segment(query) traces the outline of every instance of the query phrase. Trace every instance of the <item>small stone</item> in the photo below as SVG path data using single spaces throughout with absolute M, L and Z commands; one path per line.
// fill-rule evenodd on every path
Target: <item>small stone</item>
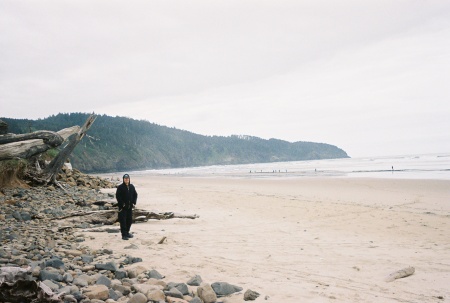
M 108 288 L 104 285 L 94 285 L 86 288 L 83 293 L 90 299 L 93 300 L 91 299 L 105 300 L 109 298 L 109 292 Z
M 115 278 L 121 280 L 128 277 L 128 273 L 124 270 L 120 269 L 115 272 Z
M 149 301 L 156 302 L 165 301 L 165 295 L 163 291 L 161 290 L 155 290 L 151 291 L 148 291 L 147 294 L 147 298 Z
M 104 286 L 110 287 L 111 285 L 111 280 L 105 276 L 103 275 L 102 275 L 97 279 L 96 284 L 99 285 L 106 285 Z
M 128 301 L 128 303 L 145 303 L 147 302 L 147 298 L 144 294 L 140 293 L 135 293 Z
M 118 269 L 118 268 L 114 261 L 113 263 L 112 261 L 110 262 L 105 263 L 107 264 L 99 264 L 101 263 L 95 264 L 95 268 L 101 270 L 108 270 L 112 272 L 116 272 Z
M 225 296 L 244 290 L 241 287 L 232 285 L 226 282 L 216 282 L 212 284 L 211 285 L 211 286 L 216 294 L 220 297 L 221 296 Z
M 158 279 L 159 280 L 164 278 L 164 276 L 162 275 L 157 271 L 153 269 L 151 270 L 150 270 L 147 276 L 150 278 Z
M 251 300 L 252 301 L 259 297 L 261 295 L 258 292 L 250 290 L 249 288 L 244 294 L 244 300 L 247 301 Z
M 46 270 L 41 270 L 39 275 L 39 279 L 42 281 L 49 280 L 58 281 L 56 282 L 61 282 L 63 281 L 63 277 L 61 274 L 53 272 Z
M 194 297 L 193 299 L 188 302 L 190 303 L 203 303 L 201 299 L 198 297 Z
M 183 295 L 188 295 L 189 293 L 188 286 L 184 283 L 175 283 L 171 282 L 173 283 L 168 283 L 167 286 L 169 289 L 174 288 L 175 288 Z
M 72 275 L 69 273 L 65 273 L 63 276 L 63 281 L 68 283 L 72 283 L 74 279 Z
M 53 291 L 55 292 L 55 291 L 59 290 L 60 286 L 55 283 L 49 280 L 46 280 L 41 283 L 43 283 L 47 286 Z
M 130 268 L 127 269 L 128 277 L 131 278 L 135 278 L 140 274 L 145 272 L 148 270 L 144 267 L 139 265 L 137 266 Z
M 167 296 L 166 298 L 168 303 L 189 303 L 189 302 L 183 299 L 182 299 L 175 297 Z
M 65 265 L 64 262 L 59 259 L 55 258 L 48 260 L 44 263 L 44 268 L 47 267 L 52 267 L 58 269 L 65 269 Z
M 196 275 L 190 279 L 187 283 L 188 285 L 193 286 L 200 286 L 201 282 L 202 284 L 202 280 L 201 276 L 197 275 Z
M 117 301 L 121 296 L 116 292 L 112 289 L 109 289 L 109 299 L 111 299 L 115 301 Z
M 169 296 L 172 297 L 183 299 L 183 295 L 177 288 L 173 287 L 170 290 L 165 292 L 165 295 L 169 297 Z
M 73 284 L 80 287 L 84 287 L 88 286 L 88 281 L 82 278 L 78 277 L 74 279 Z
M 122 294 L 126 296 L 127 295 L 131 292 L 131 287 L 123 285 L 118 284 L 114 284 L 112 287 L 112 289 L 113 289 L 120 292 Z

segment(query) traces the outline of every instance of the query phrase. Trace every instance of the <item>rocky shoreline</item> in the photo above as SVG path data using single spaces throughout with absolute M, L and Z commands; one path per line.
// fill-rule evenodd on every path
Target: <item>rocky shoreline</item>
M 75 170 L 65 172 L 61 177 L 72 186 L 64 190 L 52 186 L 40 187 L 1 189 L 0 197 L 0 302 L 35 302 L 106 303 L 186 302 L 201 303 L 226 302 L 228 294 L 241 294 L 244 301 L 255 300 L 260 294 L 249 289 L 244 293 L 242 288 L 225 282 L 215 282 L 211 284 L 203 282 L 200 276 L 193 276 L 189 281 L 181 282 L 164 281 L 164 276 L 157 271 L 145 268 L 139 264 L 142 260 L 129 255 L 120 255 L 109 249 L 93 250 L 83 244 L 87 236 L 81 229 L 101 227 L 103 225 L 75 220 L 57 220 L 68 213 L 73 212 L 114 209 L 113 195 L 102 193 L 100 188 L 113 188 L 116 184 L 100 178 L 84 175 Z

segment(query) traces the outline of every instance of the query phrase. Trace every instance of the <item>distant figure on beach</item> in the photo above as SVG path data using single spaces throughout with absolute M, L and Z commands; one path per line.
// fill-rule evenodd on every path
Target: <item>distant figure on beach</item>
M 392 167 L 392 172 L 394 169 L 392 165 Z
M 118 204 L 118 218 L 120 223 L 120 227 L 122 236 L 122 240 L 127 240 L 134 237 L 130 234 L 130 230 L 132 223 L 132 210 L 136 204 L 138 195 L 133 184 L 130 183 L 130 176 L 127 174 L 123 174 L 123 183 L 118 186 L 116 192 L 116 197 Z

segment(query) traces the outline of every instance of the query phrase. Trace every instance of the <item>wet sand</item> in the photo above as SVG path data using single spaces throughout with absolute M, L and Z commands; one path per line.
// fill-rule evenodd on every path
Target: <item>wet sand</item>
M 159 212 L 170 211 L 184 215 L 198 214 L 198 219 L 173 219 L 135 224 L 131 228 L 136 237 L 128 241 L 122 241 L 118 234 L 89 233 L 93 238 L 85 242 L 93 248 L 109 248 L 117 252 L 143 258 L 141 265 L 157 270 L 166 277 L 165 281 L 184 282 L 198 273 L 207 283 L 222 281 L 244 287 L 243 292 L 230 296 L 224 302 L 243 302 L 243 293 L 247 288 L 261 293 L 256 302 L 450 302 L 448 283 L 450 279 L 450 180 L 396 180 L 361 178 L 320 178 L 276 179 L 163 176 L 139 175 L 130 177 L 139 194 L 138 208 Z M 412 276 L 390 282 L 383 281 L 390 273 L 409 266 L 416 267 Z M 140 249 L 124 249 L 132 243 L 136 244 Z M 162 244 L 156 244 L 164 235 L 168 239 Z

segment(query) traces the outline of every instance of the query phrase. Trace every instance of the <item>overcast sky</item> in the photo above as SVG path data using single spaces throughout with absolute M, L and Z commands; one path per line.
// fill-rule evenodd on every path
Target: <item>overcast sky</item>
M 0 5 L 0 116 L 12 118 L 42 118 L 61 112 L 91 112 L 140 119 L 205 135 L 224 135 L 241 134 L 292 141 L 312 141 L 337 145 L 353 157 L 450 152 L 450 1 L 417 0 L 405 1 L 380 0 L 264 1 L 260 0 L 192 1 L 149 0 L 135 1 L 57 0 L 41 1 L 1 0 Z

